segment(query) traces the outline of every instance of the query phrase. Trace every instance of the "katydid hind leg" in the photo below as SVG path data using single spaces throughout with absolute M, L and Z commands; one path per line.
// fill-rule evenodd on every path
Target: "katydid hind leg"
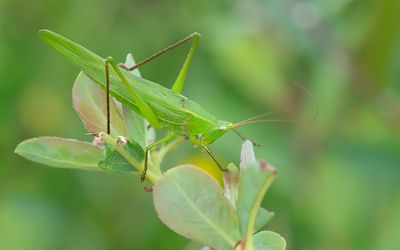
M 147 58 L 143 60 L 131 67 L 130 67 L 122 63 L 118 65 L 125 70 L 131 71 L 151 61 L 165 53 L 183 44 L 193 38 L 192 44 L 187 56 L 178 76 L 173 85 L 171 89 L 180 94 L 182 92 L 184 81 L 194 53 L 197 47 L 198 42 L 201 35 L 196 32 L 194 32 L 175 43 L 161 50 Z
M 174 83 L 171 89 L 177 93 L 181 93 L 182 92 L 186 76 L 195 51 L 197 47 L 200 38 L 200 34 L 198 33 L 193 33 L 193 41 L 190 49 L 183 65 L 179 73 L 177 78 Z

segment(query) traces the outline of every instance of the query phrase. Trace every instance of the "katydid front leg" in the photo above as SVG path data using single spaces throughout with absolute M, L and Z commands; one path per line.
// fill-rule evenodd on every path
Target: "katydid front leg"
M 217 165 L 220 170 L 224 172 L 229 172 L 227 168 L 223 167 L 219 162 L 214 156 L 209 147 L 205 145 L 203 145 L 204 150 L 207 152 Z
M 228 172 L 228 170 L 221 165 L 212 152 L 210 148 L 195 137 L 190 137 L 191 142 L 196 145 L 201 147 L 213 160 L 221 171 Z
M 105 65 L 106 77 L 106 105 L 107 123 L 107 134 L 110 135 L 110 92 L 109 94 L 110 87 L 109 70 L 109 65 L 106 61 Z

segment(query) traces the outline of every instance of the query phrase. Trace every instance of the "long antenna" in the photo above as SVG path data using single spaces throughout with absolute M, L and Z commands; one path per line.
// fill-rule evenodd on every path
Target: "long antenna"
M 296 122 L 299 120 L 282 119 L 273 119 L 269 120 L 254 120 L 246 122 L 243 122 L 235 123 L 230 127 L 234 128 L 245 125 L 253 124 L 258 123 L 270 123 L 274 122 L 291 123 Z
M 245 125 L 257 123 L 281 122 L 287 123 L 291 123 L 296 122 L 301 120 L 297 119 L 281 119 L 261 120 L 253 120 L 255 119 L 275 112 L 277 111 L 271 111 L 273 112 L 269 112 L 258 115 L 242 121 L 233 124 L 231 127 L 234 128 Z M 301 85 L 295 82 L 296 83 L 292 83 L 295 85 L 305 92 L 306 94 L 310 96 L 313 101 L 314 99 L 315 107 L 315 111 L 313 117 L 308 121 L 314 121 L 317 117 L 319 113 L 319 107 L 318 103 L 315 98 L 311 93 L 311 92 Z
M 319 114 L 319 104 L 318 102 L 312 93 L 306 88 L 300 84 L 296 82 L 292 83 L 297 86 L 299 88 L 303 90 L 307 95 L 311 97 L 311 98 L 314 102 L 315 106 L 314 114 L 312 118 L 308 121 L 312 121 L 316 120 L 316 119 Z
M 253 120 L 257 118 L 258 118 L 272 114 L 277 112 L 276 110 L 274 111 L 267 112 L 254 116 L 239 122 L 237 123 L 244 123 L 248 121 Z

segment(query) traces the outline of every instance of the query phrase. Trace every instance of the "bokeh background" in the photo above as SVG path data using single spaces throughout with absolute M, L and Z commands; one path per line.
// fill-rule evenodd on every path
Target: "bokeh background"
M 0 0 L 0 249 L 20 250 L 25 249 L 185 249 L 189 242 L 163 225 L 155 214 L 150 193 L 145 193 L 137 178 L 49 168 L 28 161 L 12 153 L 17 144 L 27 138 L 49 135 L 90 140 L 71 104 L 71 86 L 79 70 L 40 41 L 36 32 L 41 28 L 51 29 L 84 45 L 104 57 L 110 55 L 122 62 L 127 52 L 133 52 L 138 61 L 195 30 L 203 34 L 187 79 L 184 94 L 197 102 L 221 119 L 237 121 L 278 108 L 283 116 L 306 121 L 292 124 L 260 124 L 241 128 L 242 133 L 264 146 L 256 149 L 257 156 L 271 162 L 279 171 L 278 177 L 264 200 L 263 205 L 277 214 L 266 228 L 282 234 L 288 240 L 288 249 L 363 249 L 392 250 L 400 247 L 400 0 L 374 0 L 298 1 L 293 0 L 171 1 L 102 1 Z M 186 45 L 141 68 L 144 77 L 169 87 L 174 80 L 190 46 Z M 185 143 L 166 158 L 164 167 L 168 168 L 183 163 L 193 163 L 205 167 L 213 164 L 204 154 Z M 220 161 L 238 163 L 241 141 L 232 133 L 213 144 L 213 148 Z M 307 123 L 313 112 L 313 100 L 295 87 L 294 82 L 300 83 L 312 93 L 319 104 L 320 110 L 317 120 Z

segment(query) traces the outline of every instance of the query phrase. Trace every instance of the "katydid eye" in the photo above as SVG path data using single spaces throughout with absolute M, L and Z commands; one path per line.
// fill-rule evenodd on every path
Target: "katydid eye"
M 219 128 L 221 131 L 222 131 L 226 129 L 226 126 L 224 125 L 220 125 Z

